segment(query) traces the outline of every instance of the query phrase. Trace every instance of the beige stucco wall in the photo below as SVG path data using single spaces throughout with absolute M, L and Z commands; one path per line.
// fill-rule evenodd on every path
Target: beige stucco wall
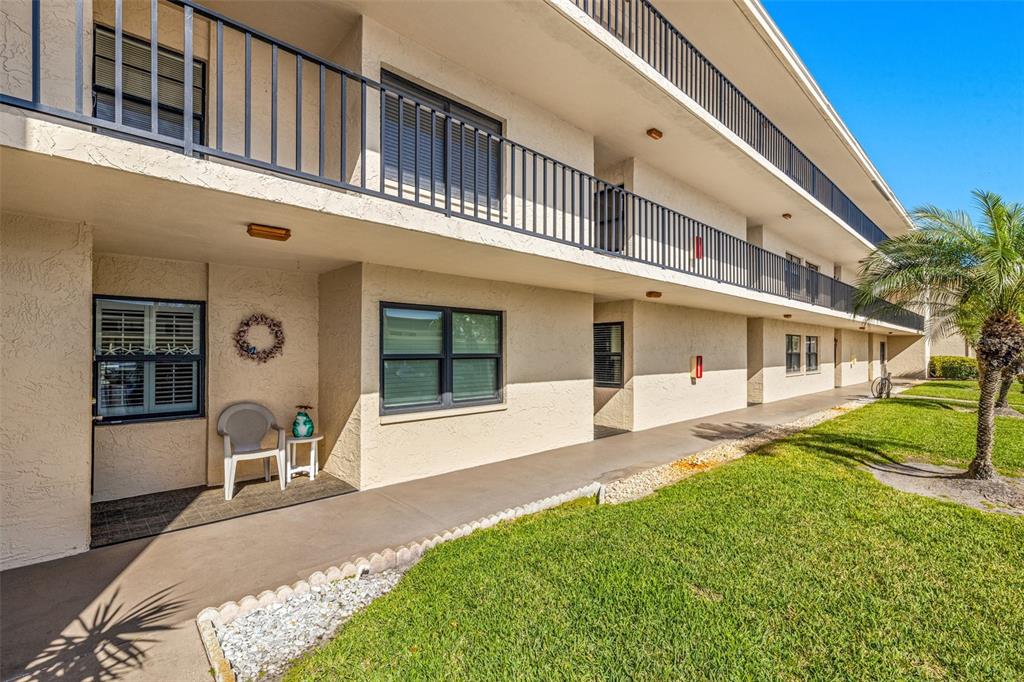
M 0 570 L 87 550 L 90 536 L 89 502 L 91 411 L 89 387 L 91 383 L 91 326 L 92 232 L 87 226 L 4 213 L 0 223 L 0 360 Z
M 770 402 L 831 389 L 834 385 L 834 353 L 833 348 L 834 328 L 802 324 L 781 320 L 761 318 L 748 324 L 748 342 L 747 357 L 749 365 L 747 375 L 748 397 L 751 402 Z M 792 374 L 787 373 L 785 353 L 787 335 L 801 335 L 801 372 Z M 807 336 L 818 336 L 819 367 L 817 371 L 808 371 L 806 363 L 806 340 Z M 866 368 L 866 362 L 862 360 L 860 364 Z
M 629 300 L 594 303 L 594 322 L 623 322 L 623 384 L 622 388 L 594 387 L 594 424 L 616 429 L 633 430 L 634 426 L 633 368 L 634 354 L 634 301 Z
M 363 268 L 363 328 L 361 446 L 361 488 L 370 488 L 507 459 L 592 439 L 592 335 L 593 303 L 591 295 L 366 264 Z M 437 412 L 438 418 L 411 417 L 397 422 L 379 414 L 379 301 L 461 306 L 503 311 L 505 331 L 505 404 L 471 413 Z
M 315 404 L 318 393 L 318 320 L 317 275 L 313 273 L 258 269 L 210 263 L 209 268 L 207 323 L 208 390 L 207 394 L 208 432 L 208 450 L 207 481 L 211 486 L 223 483 L 223 440 L 216 432 L 216 418 L 227 405 L 240 401 L 257 401 L 268 407 L 286 429 L 290 429 L 298 404 Z M 286 339 L 282 354 L 263 365 L 238 355 L 233 339 L 235 330 L 241 321 L 258 311 L 282 322 Z M 238 480 L 262 475 L 262 461 L 239 463 Z
M 930 356 L 950 356 L 975 357 L 975 353 L 960 334 L 952 332 L 947 334 L 937 335 L 930 339 Z
M 888 353 L 889 359 L 887 365 L 888 370 L 894 377 L 915 378 L 925 378 L 927 363 L 926 359 L 927 345 L 925 337 L 905 336 L 894 336 L 888 338 Z
M 94 478 L 93 501 L 102 501 L 206 484 L 207 423 L 205 418 L 146 423 L 97 425 L 94 437 Z M 93 290 L 94 294 L 201 301 L 207 300 L 208 266 L 204 263 L 104 253 L 96 253 L 93 262 Z
M 641 196 L 680 212 L 687 216 L 742 239 L 746 239 L 746 218 L 744 214 L 650 165 L 637 158 L 631 158 L 626 162 L 631 172 L 631 185 L 627 187 Z
M 839 356 L 835 376 L 836 386 L 846 386 L 869 381 L 870 356 L 869 351 L 869 333 L 850 330 L 836 330 L 835 334 L 838 339 Z
M 805 264 L 810 263 L 818 266 L 821 273 L 830 277 L 834 274 L 835 259 L 810 250 L 803 244 L 786 234 L 784 220 L 778 225 L 764 225 L 760 244 L 765 249 L 781 256 L 791 253 L 801 258 Z
M 625 300 L 595 304 L 595 322 L 620 321 L 624 322 L 624 385 L 622 389 L 594 388 L 595 424 L 614 428 L 640 430 L 744 407 L 747 402 L 746 379 L 746 317 L 645 301 Z M 691 357 L 703 355 L 704 376 L 698 380 L 690 376 Z
M 356 264 L 319 275 L 319 396 L 316 411 L 313 415 L 325 437 L 320 454 L 324 469 L 355 486 L 361 483 L 360 453 L 362 341 L 362 264 Z
M 41 55 L 40 73 L 41 101 L 45 104 L 71 111 L 75 111 L 75 8 L 76 0 L 50 0 L 40 3 Z M 0 89 L 3 93 L 27 100 L 32 98 L 31 0 L 4 0 L 0 5 L 0 64 Z M 83 107 L 91 107 L 91 66 L 86 63 L 83 67 Z M 91 54 L 92 27 L 87 21 L 83 33 L 83 46 L 87 54 Z M 86 18 L 91 14 L 91 0 L 83 0 L 83 13 Z
M 634 428 L 639 430 L 741 408 L 746 406 L 746 317 L 669 305 L 637 301 L 635 305 L 634 329 L 635 341 L 633 370 Z M 690 375 L 691 356 L 703 356 L 703 378 L 696 379 Z

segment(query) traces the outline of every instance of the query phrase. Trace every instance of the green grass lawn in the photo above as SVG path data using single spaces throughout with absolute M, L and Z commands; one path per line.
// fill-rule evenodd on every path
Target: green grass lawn
M 904 392 L 907 395 L 915 395 L 966 400 L 977 402 L 980 398 L 980 394 L 978 382 L 974 380 L 935 380 L 920 384 Z M 1024 395 L 1018 382 L 1013 385 L 1008 397 L 1009 403 L 1018 408 L 1024 408 Z
M 971 458 L 973 417 L 929 401 L 890 401 L 871 405 L 632 503 L 603 507 L 578 503 L 499 526 L 433 549 L 390 593 L 351 620 L 330 644 L 298 661 L 289 680 L 378 679 L 503 679 L 890 680 L 921 679 L 1024 680 L 1024 520 L 901 493 L 881 485 L 859 466 L 866 461 L 912 457 L 963 465 Z M 1000 418 L 996 464 L 1006 472 L 1024 470 L 1024 425 Z

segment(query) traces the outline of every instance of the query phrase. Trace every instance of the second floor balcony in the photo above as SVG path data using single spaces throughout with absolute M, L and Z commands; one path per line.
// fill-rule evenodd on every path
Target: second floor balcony
M 198 156 L 417 207 L 623 259 L 627 259 L 703 278 L 710 288 L 721 283 L 916 330 L 924 328 L 920 315 L 880 303 L 855 311 L 853 287 L 642 196 L 505 136 L 501 121 L 386 71 L 378 81 L 364 76 L 353 66 L 326 59 L 189 0 L 95 3 L 89 16 L 82 2 L 13 4 L 7 19 L 29 28 L 1 87 L 3 104 L 58 117 L 65 121 Z

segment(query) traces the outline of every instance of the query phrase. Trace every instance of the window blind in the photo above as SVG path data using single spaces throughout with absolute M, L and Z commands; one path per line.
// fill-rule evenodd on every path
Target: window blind
M 128 36 L 122 37 L 122 120 L 124 125 L 150 131 L 151 123 L 151 97 L 150 48 L 148 43 Z M 181 140 L 184 132 L 184 56 L 161 46 L 157 54 L 158 116 L 159 133 Z M 94 37 L 94 115 L 102 120 L 113 121 L 115 117 L 115 55 L 116 37 L 114 31 L 103 26 L 96 26 Z M 201 145 L 204 140 L 205 96 L 205 63 L 193 58 L 193 141 Z
M 594 350 L 594 382 L 596 386 L 607 387 L 623 387 L 623 322 L 618 322 L 594 324 L 593 330 Z
M 95 393 L 97 414 L 106 418 L 128 419 L 170 415 L 181 416 L 201 413 L 203 357 L 202 346 L 202 306 L 198 303 L 126 300 L 99 297 L 95 305 Z

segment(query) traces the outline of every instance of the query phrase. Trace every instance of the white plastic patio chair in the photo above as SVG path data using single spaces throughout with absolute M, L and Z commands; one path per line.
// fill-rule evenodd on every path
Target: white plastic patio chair
M 262 405 L 252 402 L 239 402 L 229 406 L 222 411 L 218 420 L 217 431 L 223 437 L 224 449 L 224 490 L 225 500 L 230 501 L 233 495 L 237 461 L 243 460 L 264 459 L 265 481 L 271 481 L 270 458 L 277 458 L 277 469 L 281 491 L 285 490 L 286 482 L 286 457 L 285 453 L 286 431 L 278 425 L 272 412 Z M 270 430 L 277 430 L 277 443 L 275 447 L 267 448 L 262 445 L 262 441 Z

